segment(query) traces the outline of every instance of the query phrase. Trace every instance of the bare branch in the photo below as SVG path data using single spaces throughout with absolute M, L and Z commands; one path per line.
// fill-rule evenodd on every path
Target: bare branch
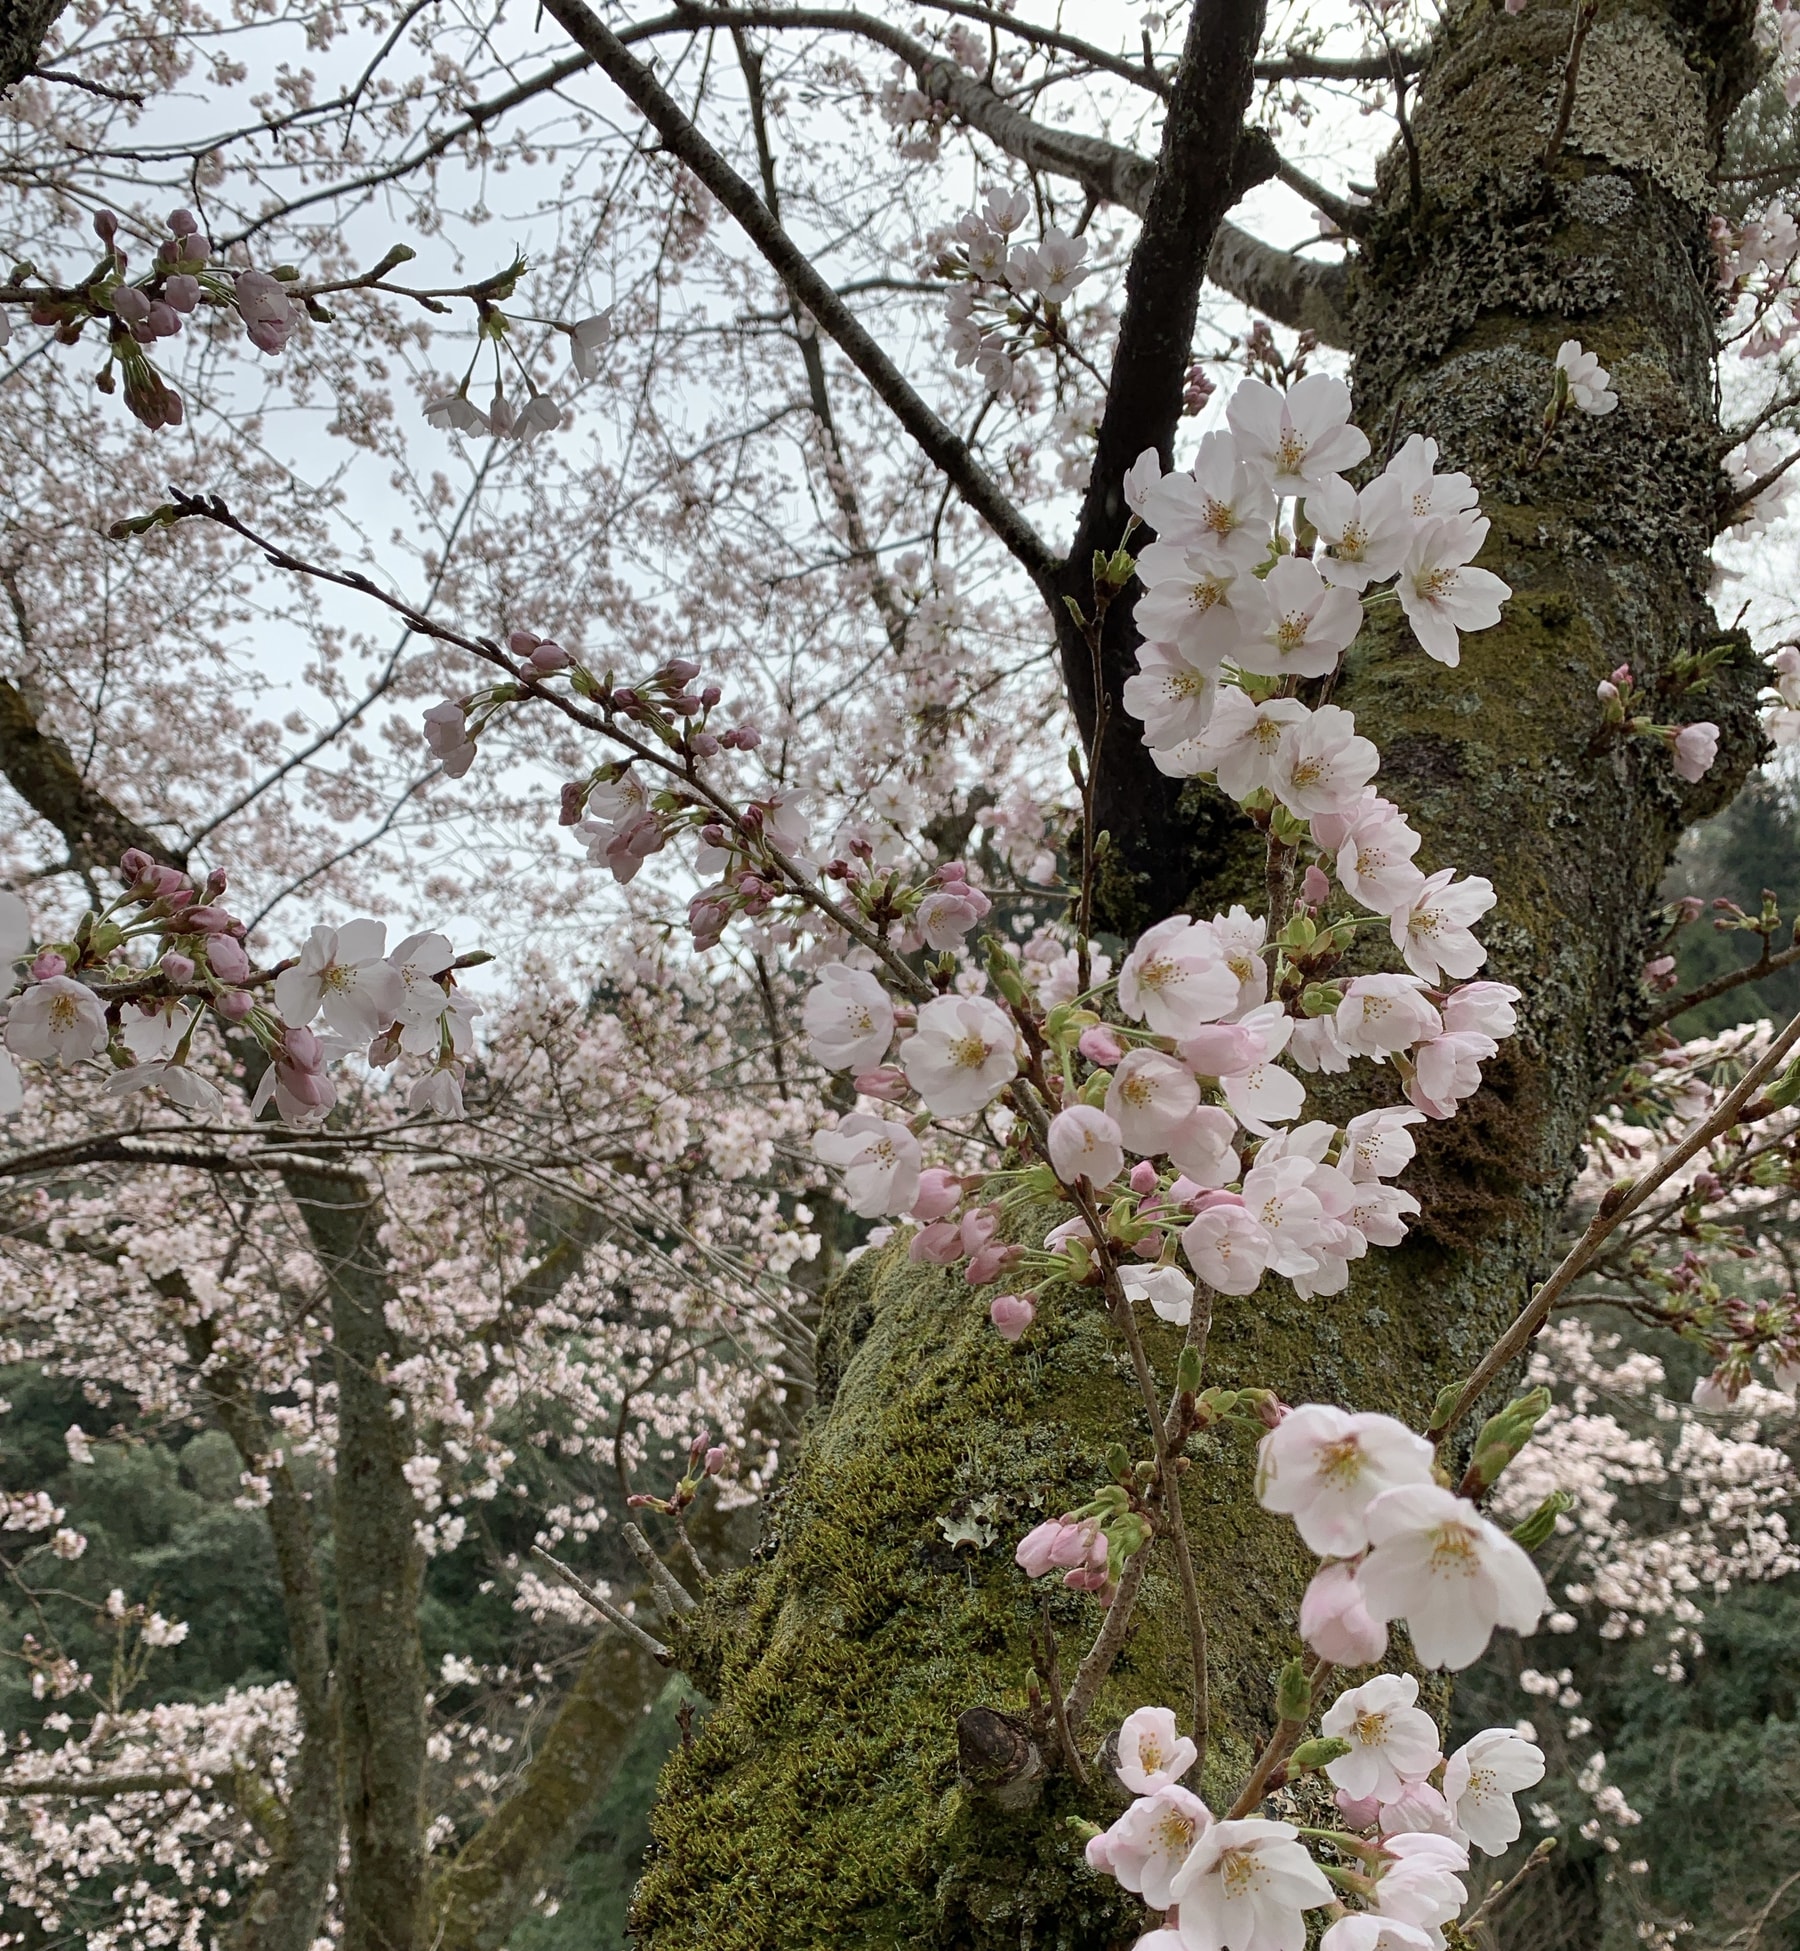
M 706 139 L 650 71 L 581 0 L 545 0 L 549 11 L 655 128 L 665 144 L 726 207 L 791 292 L 839 346 L 926 454 L 1041 587 L 1048 589 L 1055 563 L 1048 546 L 957 436 L 922 399 L 866 329 L 784 231 L 757 194 Z

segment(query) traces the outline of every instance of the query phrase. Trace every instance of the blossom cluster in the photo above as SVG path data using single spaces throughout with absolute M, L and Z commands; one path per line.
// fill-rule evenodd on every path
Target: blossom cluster
M 113 392 L 122 379 L 126 406 L 150 430 L 181 425 L 185 410 L 181 396 L 160 374 L 145 348 L 176 337 L 202 307 L 234 311 L 250 342 L 265 353 L 279 353 L 286 345 L 302 309 L 288 293 L 295 274 L 232 266 L 214 259 L 211 244 L 190 210 L 173 210 L 149 268 L 135 280 L 129 277 L 129 256 L 118 240 L 119 221 L 111 210 L 99 209 L 92 222 L 104 250 L 98 265 L 71 291 L 44 282 L 41 291 L 31 285 L 34 267 L 19 267 L 12 281 L 28 290 L 31 323 L 50 329 L 59 343 L 74 344 L 90 322 L 100 323 L 107 333 L 106 360 L 97 381 L 102 392 Z M 0 347 L 12 336 L 8 310 L 0 305 Z
M 412 1108 L 459 1116 L 464 1062 L 471 1048 L 474 1008 L 455 990 L 453 947 L 440 933 L 415 933 L 387 955 L 385 923 L 369 920 L 313 928 L 298 957 L 272 971 L 253 969 L 245 924 L 224 905 L 228 877 L 217 869 L 201 882 L 132 848 L 119 862 L 123 891 L 106 908 L 84 914 L 67 942 L 36 943 L 27 906 L 15 895 L 0 894 L 0 1110 L 16 1111 L 24 1097 L 19 1060 L 61 1066 L 108 1065 L 107 1089 L 116 1098 L 149 1089 L 206 1119 L 221 1115 L 225 1099 L 196 1056 L 196 1036 L 204 1019 L 253 1038 L 265 1061 L 249 1115 L 274 1102 L 284 1122 L 306 1125 L 324 1118 L 336 1100 L 327 1062 L 360 1049 L 379 1068 L 406 1054 L 431 1066 L 413 1087 Z M 323 1013 L 324 1036 L 310 1027 Z
M 1087 238 L 1048 225 L 1036 247 L 1013 243 L 1013 236 L 1030 213 L 1030 198 L 1024 190 L 1009 193 L 990 189 L 981 212 L 967 212 L 955 225 L 951 248 L 936 264 L 940 273 L 960 280 L 947 303 L 948 343 L 958 368 L 973 366 L 994 394 L 1019 393 L 1027 382 L 1017 362 L 1023 347 L 1052 327 L 1056 309 L 1068 301 L 1089 275 Z
M 1325 1833 L 1258 1816 L 1217 1819 L 1200 1797 L 1180 1784 L 1198 1756 L 1165 1707 L 1136 1709 L 1119 1731 L 1116 1776 L 1134 1798 L 1128 1810 L 1086 1844 L 1087 1863 L 1165 1914 L 1162 1926 L 1137 1940 L 1140 1951 L 1299 1951 L 1307 1936 L 1305 1913 L 1327 1907 L 1338 1913 L 1319 1941 L 1333 1951 L 1440 1951 L 1470 1895 L 1464 1881 L 1471 1847 L 1500 1855 L 1522 1832 L 1513 1797 L 1543 1778 L 1543 1753 L 1510 1728 L 1486 1728 L 1446 1759 L 1432 1718 L 1416 1706 L 1418 1683 L 1410 1676 L 1384 1676 L 1342 1693 L 1324 1715 L 1322 1749 L 1336 1755 L 1318 1766 L 1335 1788 L 1343 1827 Z M 1330 1859 L 1315 1858 L 1303 1835 L 1327 1846 Z

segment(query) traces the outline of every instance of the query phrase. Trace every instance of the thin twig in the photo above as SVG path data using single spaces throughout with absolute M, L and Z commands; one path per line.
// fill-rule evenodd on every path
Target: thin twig
M 651 1580 L 653 1586 L 666 1605 L 679 1615 L 691 1613 L 697 1607 L 694 1599 L 668 1569 L 635 1522 L 626 1519 L 621 1527 L 626 1543 Z
M 1055 1634 L 1049 1612 L 1049 1599 L 1045 1596 L 1042 1613 L 1044 1681 L 1048 1688 L 1054 1721 L 1066 1763 L 1079 1785 L 1085 1790 L 1089 1785 L 1085 1768 L 1071 1730 L 1061 1685 Z
M 674 1665 L 674 1655 L 670 1650 L 584 1581 L 570 1568 L 540 1546 L 532 1545 L 532 1554 L 544 1561 L 561 1581 L 617 1628 L 665 1666 Z
M 1597 14 L 1597 0 L 1579 0 L 1552 130 L 1543 158 L 1543 167 L 1549 171 L 1560 156 L 1572 115 L 1583 48 Z
M 1723 973 L 1658 1009 L 1650 1018 L 1650 1026 L 1655 1027 L 1670 1022 L 1684 1013 L 1740 986 L 1760 980 L 1800 961 L 1800 942 L 1771 956 L 1766 940 L 1762 955 L 1756 963 Z
M 1227 1813 L 1226 1820 L 1238 1820 L 1250 1814 L 1261 1802 L 1268 1789 L 1271 1778 L 1293 1750 L 1307 1722 L 1282 1720 L 1278 1724 L 1245 1785 Z M 1308 1675 L 1310 1692 L 1307 1721 L 1333 1668 L 1330 1663 L 1318 1659 Z
M 1549 1315 L 1558 1297 L 1593 1264 L 1604 1241 L 1707 1144 L 1734 1126 L 1758 1089 L 1773 1074 L 1800 1038 L 1800 1015 L 1796 1015 L 1723 1101 L 1640 1181 L 1621 1180 L 1603 1201 L 1584 1233 L 1504 1334 L 1494 1343 L 1463 1387 L 1450 1410 L 1426 1431 L 1427 1441 L 1440 1442 L 1459 1423 L 1494 1378 L 1527 1348 Z

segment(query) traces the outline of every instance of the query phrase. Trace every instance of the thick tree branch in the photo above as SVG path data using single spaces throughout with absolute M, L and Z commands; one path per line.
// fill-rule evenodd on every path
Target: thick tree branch
M 1153 921 L 1179 902 L 1181 850 L 1175 817 L 1180 785 L 1157 772 L 1120 698 L 1138 639 L 1125 604 L 1108 609 L 1096 647 L 1066 608 L 1094 614 L 1093 557 L 1119 546 L 1128 515 L 1123 498 L 1124 473 L 1144 449 L 1155 449 L 1170 467 L 1174 432 L 1181 414 L 1199 295 L 1223 215 L 1250 184 L 1272 175 L 1276 158 L 1267 138 L 1242 126 L 1253 88 L 1252 63 L 1263 25 L 1262 0 L 1201 0 L 1194 11 L 1164 126 L 1162 152 L 1126 277 L 1124 310 L 1089 482 L 1071 553 L 1058 584 L 1058 628 L 1066 688 L 1091 753 L 1097 831 L 1107 832 L 1142 888 L 1137 898 Z M 1126 929 L 1145 916 L 1112 912 L 1110 925 Z
M 866 329 L 784 231 L 758 195 L 707 140 L 649 70 L 581 0 L 546 0 L 547 9 L 657 131 L 666 147 L 720 200 L 791 292 L 859 370 L 920 447 L 1041 587 L 1048 588 L 1055 562 L 1046 544 L 975 458 L 966 444 L 921 398 Z
M 890 23 L 853 8 L 707 7 L 695 5 L 631 30 L 629 38 L 646 37 L 667 25 L 835 31 L 857 34 L 892 52 L 910 68 L 922 94 L 1028 167 L 1073 179 L 1094 199 L 1128 208 L 1142 217 L 1147 212 L 1157 165 L 1124 146 L 1035 121 L 947 57 Z M 1232 295 L 1290 328 L 1311 330 L 1325 343 L 1341 347 L 1349 342 L 1344 313 L 1345 274 L 1341 266 L 1317 264 L 1266 244 L 1222 221 L 1206 275 Z M 1385 57 L 1373 72 L 1387 74 Z
M 0 679 L 0 771 L 32 810 L 63 834 L 72 864 L 82 868 L 114 867 L 125 849 L 137 847 L 163 864 L 185 869 L 187 859 L 125 813 L 86 781 L 62 740 L 41 730 L 24 690 L 8 680 Z

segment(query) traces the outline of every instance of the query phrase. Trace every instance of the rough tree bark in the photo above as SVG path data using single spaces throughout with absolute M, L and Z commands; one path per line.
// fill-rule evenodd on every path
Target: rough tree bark
M 1440 1384 L 1470 1367 L 1540 1273 L 1590 1109 L 1646 1008 L 1638 977 L 1660 874 L 1680 827 L 1728 798 L 1756 756 L 1753 666 L 1742 641 L 1706 695 L 1664 715 L 1714 718 L 1726 733 L 1720 762 L 1702 788 L 1680 788 L 1657 748 L 1593 746 L 1596 681 L 1626 658 L 1643 679 L 1722 638 L 1704 594 L 1721 489 L 1705 220 L 1720 126 L 1756 73 L 1749 0 L 1653 0 L 1603 11 L 1589 38 L 1564 152 L 1545 165 L 1572 16 L 1539 0 L 1520 17 L 1470 0 L 1451 9 L 1422 75 L 1409 136 L 1387 160 L 1348 302 L 1359 417 L 1381 450 L 1390 430 L 1426 432 L 1479 481 L 1494 528 L 1484 560 L 1516 590 L 1501 627 L 1468 640 L 1460 671 L 1432 666 L 1399 627 L 1371 628 L 1354 648 L 1340 695 L 1384 752 L 1383 784 L 1426 833 L 1425 864 L 1490 875 L 1500 904 L 1485 926 L 1491 972 L 1526 991 L 1523 1027 L 1462 1117 L 1430 1135 L 1410 1179 L 1428 1215 L 1404 1250 L 1370 1256 L 1346 1296 L 1304 1305 L 1278 1284 L 1217 1310 L 1209 1377 L 1423 1419 Z M 1123 1357 L 1090 1295 L 1049 1290 L 1021 1350 L 1000 1344 L 962 1281 L 886 1254 L 863 1261 L 828 1300 L 822 1329 L 819 1409 L 771 1504 L 756 1562 L 711 1589 L 678 1648 L 717 1709 L 665 1773 L 637 1921 L 647 1951 L 767 1951 L 800 1945 L 1107 1948 L 1130 1940 L 1134 1908 L 1085 1872 L 1065 1815 L 1109 1819 L 1106 1801 L 1058 1776 L 999 1805 L 971 1752 L 959 1777 L 957 1723 L 967 1709 L 1019 1709 L 1038 1600 L 1010 1563 L 1019 1533 L 1091 1492 L 1108 1439 L 1145 1440 Z M 1209 1795 L 1228 1794 L 1272 1721 L 1271 1674 L 1293 1649 L 1289 1620 L 1306 1570 L 1287 1530 L 1255 1508 L 1245 1447 L 1202 1438 L 1184 1491 L 1213 1648 Z M 1090 1745 L 1131 1706 L 1189 1693 L 1175 1582 L 1158 1546 L 1130 1638 L 1090 1724 Z M 1132 863 L 1155 883 L 1177 870 L 1195 911 L 1243 888 L 1257 866 L 1202 790 L 1181 799 L 1191 844 Z M 1619 411 L 1564 428 L 1539 466 L 1526 466 L 1558 342 L 1579 335 L 1615 372 Z M 1096 1628 L 1092 1603 L 1057 1591 L 1049 1603 L 1067 1673 Z

